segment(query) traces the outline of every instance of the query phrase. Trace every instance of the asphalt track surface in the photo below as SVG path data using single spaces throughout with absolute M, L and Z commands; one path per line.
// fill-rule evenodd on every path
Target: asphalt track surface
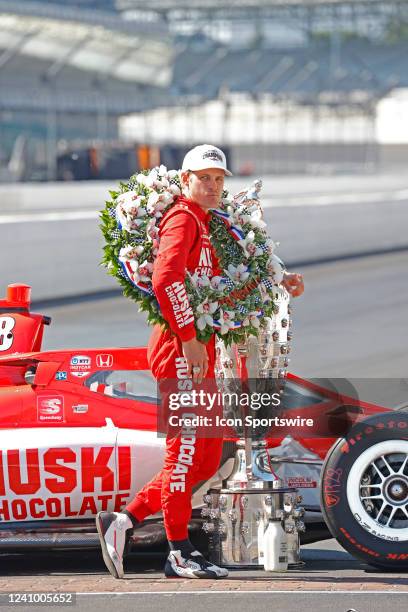
M 114 609 L 118 612 L 129 610 L 151 611 L 160 610 L 235 610 L 262 609 L 267 606 L 278 612 L 294 612 L 305 608 L 319 612 L 346 612 L 353 609 L 361 612 L 406 611 L 408 596 L 408 574 L 385 573 L 355 560 L 332 540 L 302 547 L 302 558 L 305 563 L 304 568 L 283 573 L 267 573 L 260 569 L 231 571 L 229 577 L 223 580 L 167 580 L 162 575 L 163 557 L 155 555 L 140 557 L 133 555 L 124 563 L 126 572 L 124 580 L 116 580 L 107 573 L 99 552 L 86 552 L 50 554 L 0 555 L 0 603 L 5 602 L 8 593 L 76 593 L 76 605 L 67 609 L 105 612 Z M 54 606 L 42 606 L 47 610 L 62 609 Z M 28 611 L 30 607 L 15 606 Z

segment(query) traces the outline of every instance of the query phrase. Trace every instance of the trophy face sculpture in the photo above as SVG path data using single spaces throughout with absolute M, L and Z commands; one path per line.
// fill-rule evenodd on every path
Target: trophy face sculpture
M 285 487 L 273 469 L 262 470 L 262 461 L 268 454 L 264 438 L 271 437 L 271 428 L 267 426 L 249 427 L 245 424 L 255 417 L 265 422 L 269 416 L 278 416 L 280 399 L 283 395 L 292 337 L 289 298 L 288 292 L 282 287 L 277 287 L 274 297 L 274 316 L 263 320 L 256 336 L 250 336 L 243 344 L 233 344 L 227 347 L 221 339 L 217 339 L 215 372 L 218 388 L 224 396 L 223 414 L 232 429 L 233 436 L 239 438 L 232 474 L 223 482 L 222 490 L 210 489 L 204 497 L 205 505 L 201 514 L 207 519 L 202 528 L 210 535 L 210 557 L 213 562 L 232 567 L 258 566 L 263 564 L 262 536 L 269 521 L 283 521 L 288 543 L 288 559 L 290 566 L 299 566 L 299 531 L 303 529 L 303 524 L 298 520 L 304 511 L 297 506 L 301 500 L 297 494 L 297 489 Z M 257 204 L 260 208 L 259 195 L 262 182 L 257 180 L 252 187 L 234 197 L 239 204 L 248 201 L 248 205 Z M 242 404 L 240 400 L 244 392 L 247 398 L 262 393 L 276 399 L 275 406 L 269 405 Z

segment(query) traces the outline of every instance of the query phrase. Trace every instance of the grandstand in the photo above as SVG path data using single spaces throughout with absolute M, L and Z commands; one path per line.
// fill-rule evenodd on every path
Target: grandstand
M 71 141 L 104 141 L 122 138 L 159 144 L 201 139 L 201 131 L 196 125 L 189 125 L 192 117 L 204 124 L 211 122 L 216 108 L 219 127 L 213 137 L 220 144 L 235 145 L 261 142 L 285 144 L 310 141 L 310 147 L 320 141 L 366 143 L 361 159 L 371 165 L 376 156 L 368 152 L 374 141 L 376 107 L 394 88 L 408 88 L 408 2 L 399 0 L 228 0 L 150 0 L 147 7 L 143 0 L 0 0 L 0 161 L 9 159 L 16 142 L 24 136 L 39 169 L 38 176 L 56 177 L 56 151 Z M 249 115 L 252 128 L 241 129 Z

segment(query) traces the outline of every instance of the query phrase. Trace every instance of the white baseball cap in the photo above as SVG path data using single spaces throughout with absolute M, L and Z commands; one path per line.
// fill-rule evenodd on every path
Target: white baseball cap
M 212 145 L 204 144 L 195 147 L 189 151 L 188 151 L 183 160 L 182 167 L 182 171 L 193 171 L 202 170 L 210 168 L 218 168 L 223 170 L 227 176 L 232 176 L 232 174 L 227 168 L 226 157 L 222 150 Z

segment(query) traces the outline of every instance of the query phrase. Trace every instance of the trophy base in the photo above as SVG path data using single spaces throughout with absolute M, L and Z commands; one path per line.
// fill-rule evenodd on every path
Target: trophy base
M 289 570 L 303 566 L 300 557 L 299 535 L 296 525 L 296 520 L 291 514 L 297 507 L 297 489 L 289 488 L 274 489 L 271 482 L 265 482 L 263 488 L 236 488 L 210 489 L 204 499 L 208 506 L 202 510 L 202 514 L 207 520 L 203 527 L 209 537 L 209 559 L 215 564 L 231 568 L 250 568 L 263 567 L 262 537 L 270 519 L 280 519 L 284 521 L 287 538 Z

